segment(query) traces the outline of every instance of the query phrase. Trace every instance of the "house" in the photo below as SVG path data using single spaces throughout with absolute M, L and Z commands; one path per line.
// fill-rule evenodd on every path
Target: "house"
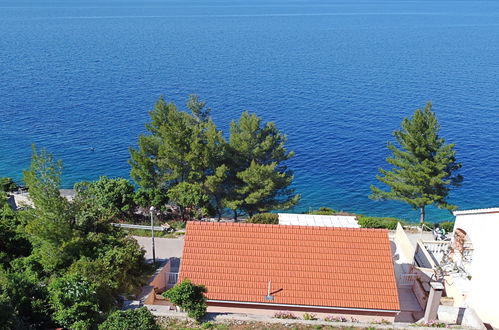
M 450 248 L 449 258 L 453 261 L 451 263 L 455 269 L 447 278 L 448 282 L 456 285 L 447 288 L 448 294 L 453 296 L 455 305 L 460 307 L 469 306 L 474 309 L 481 319 L 495 327 L 499 327 L 499 318 L 498 309 L 499 285 L 497 279 L 497 273 L 499 269 L 499 260 L 498 256 L 499 246 L 499 208 L 489 208 L 472 210 L 454 211 L 456 218 Z
M 419 238 L 410 243 L 400 225 L 395 234 L 395 242 L 397 249 L 397 259 L 395 263 L 395 267 L 398 283 L 406 282 L 411 287 L 422 307 L 427 310 L 431 283 L 440 283 L 443 288 L 440 306 L 436 306 L 439 320 L 449 323 L 454 323 L 477 328 L 483 328 L 483 322 L 499 328 L 499 319 L 496 300 L 499 294 L 499 289 L 496 272 L 499 268 L 497 253 L 499 249 L 497 235 L 499 231 L 499 208 L 454 211 L 456 218 L 453 232 L 449 234 L 450 240 L 446 241 L 436 241 L 430 233 L 410 234 Z
M 179 280 L 190 279 L 193 283 L 206 285 L 207 291 L 208 312 L 243 313 L 272 315 L 280 311 L 289 311 L 298 316 L 306 312 L 321 315 L 348 315 L 360 320 L 393 320 L 400 310 L 391 252 L 388 231 L 375 229 L 274 225 L 237 223 L 189 222 L 186 227 L 185 242 L 180 267 Z
M 292 225 L 309 226 L 332 227 L 359 228 L 361 228 L 357 221 L 355 216 L 345 215 L 324 215 L 302 214 L 278 213 L 279 221 L 279 225 Z

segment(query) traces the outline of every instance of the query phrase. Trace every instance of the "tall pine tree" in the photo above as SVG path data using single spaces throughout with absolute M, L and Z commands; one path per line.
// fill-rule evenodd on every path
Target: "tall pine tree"
M 285 135 L 278 130 L 274 123 L 270 122 L 262 124 L 262 120 L 257 115 L 244 112 L 238 122 L 231 122 L 229 144 L 230 162 L 228 179 L 231 193 L 225 199 L 225 205 L 234 212 L 236 219 L 238 210 L 251 216 L 259 212 L 290 208 L 298 203 L 301 197 L 290 188 L 293 178 L 293 172 L 287 168 L 286 161 L 294 156 L 294 152 L 288 152 L 285 147 L 287 139 Z
M 405 118 L 402 123 L 402 129 L 394 131 L 393 134 L 399 146 L 388 142 L 388 149 L 393 153 L 385 160 L 394 167 L 390 170 L 379 169 L 380 175 L 375 176 L 378 180 L 388 186 L 388 192 L 375 186 L 371 186 L 372 194 L 370 198 L 377 200 L 399 200 L 407 203 L 415 209 L 420 209 L 420 222 L 425 223 L 425 206 L 432 205 L 445 209 L 453 210 L 457 207 L 448 203 L 447 199 L 450 189 L 459 186 L 463 180 L 462 176 L 455 173 L 463 166 L 456 161 L 454 144 L 446 144 L 444 138 L 439 136 L 440 127 L 432 108 L 431 102 L 428 102 L 423 110 L 417 109 L 412 118 Z
M 131 176 L 141 188 L 144 196 L 150 196 L 150 203 L 153 204 L 155 199 L 154 195 L 167 194 L 168 190 L 183 182 L 195 184 L 202 183 L 208 175 L 213 175 L 222 157 L 224 142 L 221 131 L 217 130 L 209 115 L 211 109 L 205 109 L 205 103 L 198 100 L 197 96 L 190 96 L 187 105 L 191 113 L 181 111 L 172 103 L 167 104 L 163 98 L 159 99 L 153 110 L 149 112 L 152 121 L 145 126 L 150 133 L 139 136 L 138 149 L 130 148 L 131 160 Z

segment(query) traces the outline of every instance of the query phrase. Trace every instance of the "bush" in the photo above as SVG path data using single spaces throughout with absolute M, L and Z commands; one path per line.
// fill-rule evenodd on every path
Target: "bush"
M 321 207 L 317 210 L 312 210 L 307 212 L 307 214 L 318 215 L 333 215 L 339 213 L 335 210 L 327 207 Z
M 442 228 L 447 233 L 453 232 L 454 226 L 454 222 L 452 221 L 448 221 L 440 223 L 440 228 Z
M 279 219 L 278 214 L 274 213 L 262 213 L 254 215 L 247 222 L 251 223 L 262 224 L 277 224 L 279 223 Z
M 317 320 L 316 314 L 310 313 L 304 313 L 303 315 L 303 319 L 306 320 Z
M 0 191 L 8 192 L 12 192 L 18 189 L 18 185 L 14 182 L 12 178 L 5 177 L 1 177 L 3 178 L 0 178 Z
M 80 275 L 67 274 L 62 277 L 56 278 L 49 286 L 50 301 L 54 311 L 53 318 L 61 325 L 67 328 L 80 328 L 84 325 L 91 325 L 96 323 L 99 315 L 99 311 L 96 293 L 95 286 L 86 279 Z
M 297 319 L 297 317 L 293 314 L 290 312 L 276 312 L 273 317 L 275 318 L 284 319 Z
M 167 222 L 170 226 L 176 230 L 185 229 L 186 225 L 186 222 L 184 221 L 171 221 Z
M 331 315 L 333 316 L 328 316 L 324 318 L 324 321 L 331 322 L 348 322 L 348 321 L 345 317 L 341 316 L 337 316 Z
M 395 230 L 397 226 L 397 223 L 400 222 L 403 226 L 404 222 L 402 220 L 395 218 L 373 217 L 369 217 L 361 216 L 358 220 L 359 225 L 363 228 L 383 228 L 391 230 Z
M 99 327 L 100 330 L 115 330 L 130 329 L 153 330 L 159 330 L 160 328 L 157 324 L 154 317 L 150 311 L 146 307 L 142 307 L 137 309 L 122 311 L 116 311 L 111 314 Z
M 206 303 L 206 299 L 204 295 L 207 291 L 206 287 L 202 285 L 195 285 L 190 280 L 186 279 L 179 283 L 178 283 L 172 288 L 163 293 L 163 296 L 187 312 L 188 316 L 199 321 L 206 313 L 207 306 Z

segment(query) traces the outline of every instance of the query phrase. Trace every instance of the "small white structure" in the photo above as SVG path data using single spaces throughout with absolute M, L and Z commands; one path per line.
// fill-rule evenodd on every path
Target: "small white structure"
M 284 213 L 279 213 L 279 225 L 290 225 L 309 226 L 332 227 L 355 228 L 360 228 L 355 216 L 327 215 L 296 214 Z
M 469 306 L 474 309 L 483 321 L 489 323 L 495 327 L 499 327 L 499 282 L 498 278 L 499 266 L 499 260 L 498 256 L 499 246 L 499 208 L 489 208 L 487 209 L 482 209 L 458 211 L 453 212 L 456 217 L 454 228 L 453 243 L 453 247 L 456 253 L 471 250 L 472 254 L 463 253 L 463 259 L 469 259 L 470 265 L 468 272 L 469 283 L 466 290 L 460 294 L 462 299 L 455 299 L 463 306 Z

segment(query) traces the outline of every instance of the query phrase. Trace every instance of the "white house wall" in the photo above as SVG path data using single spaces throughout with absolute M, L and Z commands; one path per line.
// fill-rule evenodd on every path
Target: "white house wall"
M 465 302 L 476 311 L 483 321 L 491 324 L 495 327 L 499 327 L 499 239 L 499 211 L 492 213 L 482 213 L 456 212 L 456 220 L 454 230 L 460 228 L 466 232 L 472 243 L 474 249 L 471 269 L 472 273 L 471 286 L 470 293 Z

